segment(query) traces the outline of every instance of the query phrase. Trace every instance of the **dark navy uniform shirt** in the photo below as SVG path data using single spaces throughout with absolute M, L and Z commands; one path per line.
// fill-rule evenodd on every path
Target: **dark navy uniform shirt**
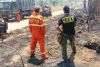
M 62 32 L 68 35 L 74 35 L 75 33 L 75 28 L 74 28 L 77 20 L 75 16 L 64 16 L 61 18 L 60 19 L 58 22 L 59 27 L 61 24 L 62 26 L 63 31 Z

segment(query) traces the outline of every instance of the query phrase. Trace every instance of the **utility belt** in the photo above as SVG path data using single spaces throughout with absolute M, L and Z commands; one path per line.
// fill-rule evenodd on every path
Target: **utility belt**
M 57 41 L 60 45 L 63 39 L 64 38 L 68 38 L 66 37 L 70 38 L 74 36 L 75 35 L 69 35 L 62 32 L 60 33 L 58 33 L 57 36 Z

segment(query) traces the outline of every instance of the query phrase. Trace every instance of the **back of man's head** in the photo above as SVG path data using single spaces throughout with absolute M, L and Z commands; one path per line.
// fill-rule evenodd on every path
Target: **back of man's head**
M 40 12 L 40 8 L 39 7 L 35 7 L 34 10 L 37 14 L 38 13 Z
M 64 9 L 64 13 L 69 13 L 70 12 L 70 8 L 68 6 L 64 6 L 63 11 Z

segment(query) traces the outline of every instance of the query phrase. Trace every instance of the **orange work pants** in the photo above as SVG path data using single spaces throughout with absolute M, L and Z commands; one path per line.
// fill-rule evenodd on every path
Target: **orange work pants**
M 32 31 L 32 35 L 30 48 L 31 52 L 30 51 L 31 55 L 35 55 L 35 52 L 34 54 L 37 42 L 39 42 L 41 54 L 42 59 L 46 58 L 46 56 L 45 51 L 46 53 L 44 42 L 45 37 L 44 36 L 42 33 L 38 31 L 34 31 L 33 33 Z

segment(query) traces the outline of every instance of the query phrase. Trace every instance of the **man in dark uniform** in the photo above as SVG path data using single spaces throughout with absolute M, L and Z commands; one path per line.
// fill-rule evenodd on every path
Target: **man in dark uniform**
M 73 16 L 69 15 L 70 9 L 68 6 L 66 6 L 63 8 L 64 12 L 64 16 L 59 19 L 58 23 L 56 28 L 58 32 L 59 30 L 60 34 L 61 32 L 62 38 L 60 43 L 62 47 L 62 55 L 64 62 L 67 62 L 68 59 L 67 54 L 67 50 L 66 52 L 67 48 L 67 40 L 69 40 L 71 45 L 72 51 L 72 53 L 76 54 L 76 49 L 75 44 L 74 40 L 75 42 L 74 34 L 75 36 L 75 28 L 74 30 L 75 24 L 77 20 L 75 17 L 76 16 Z M 62 27 L 63 28 L 60 27 L 61 25 Z
M 0 29 L 1 27 L 0 32 L 2 29 L 2 33 L 7 33 L 8 25 L 8 24 L 4 17 L 2 16 L 0 16 L 0 27 L 1 25 Z

